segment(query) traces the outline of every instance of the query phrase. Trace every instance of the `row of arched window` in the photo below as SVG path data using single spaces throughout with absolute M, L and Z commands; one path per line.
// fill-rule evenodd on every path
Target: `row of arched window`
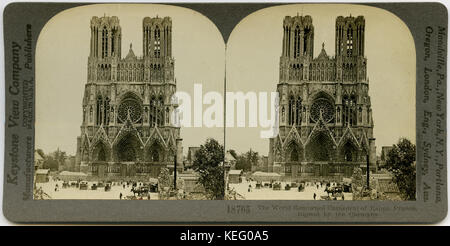
M 147 68 L 154 69 L 161 68 L 165 65 L 161 64 L 153 64 L 153 63 L 149 65 L 144 65 L 144 63 L 136 63 L 122 62 L 117 65 L 118 69 L 131 69 L 129 70 L 136 69 L 142 69 Z
M 301 56 L 309 53 L 311 56 L 312 42 L 312 32 L 311 28 L 307 27 L 303 29 L 297 24 L 293 30 L 291 26 L 284 26 L 283 43 L 283 56 L 293 56 L 293 58 L 297 58 Z
M 307 72 L 305 75 L 305 70 L 303 64 L 292 64 L 289 69 L 288 80 L 293 81 L 297 81 L 305 79 L 313 81 L 334 81 L 336 78 L 336 67 L 334 63 L 312 63 L 309 67 L 309 74 Z M 355 65 L 351 63 L 343 64 L 342 71 L 342 81 L 356 81 L 358 78 L 357 70 Z M 362 69 L 360 72 L 360 77 L 366 77 Z M 308 78 L 306 78 L 306 75 L 309 75 Z
M 343 111 L 342 112 L 343 121 L 343 125 L 347 125 L 354 126 L 357 124 L 357 109 L 356 98 L 354 95 L 348 96 L 349 95 L 344 95 L 342 102 Z
M 115 43 L 120 41 L 118 37 L 118 28 L 114 27 L 110 29 L 106 27 L 108 26 L 103 26 L 103 29 L 102 27 L 98 28 L 94 27 L 91 31 L 91 46 L 91 50 L 94 56 L 97 57 L 98 55 L 98 36 L 100 35 L 101 44 L 100 45 L 100 56 L 101 58 L 105 58 L 110 56 L 114 54 L 115 49 L 117 49 L 118 44 Z
M 108 31 L 105 26 L 103 30 L 102 31 L 102 50 L 101 52 L 102 56 L 100 57 L 104 58 L 108 56 Z
M 342 26 L 338 26 L 336 32 L 337 38 L 338 38 L 337 42 L 338 50 L 338 54 L 336 55 L 341 55 L 349 57 L 351 57 L 357 54 L 363 55 L 363 49 L 362 45 L 363 41 L 362 39 L 363 35 L 362 29 L 360 29 L 364 27 L 357 27 L 356 32 L 357 38 L 356 36 L 355 38 L 355 31 L 351 25 L 349 25 L 346 29 Z M 354 46 L 358 44 L 359 50 L 356 50 Z M 359 40 L 357 37 L 360 37 Z
M 344 64 L 343 66 L 342 73 L 342 77 L 343 81 L 354 81 L 357 79 L 356 66 L 353 64 Z
M 163 98 L 162 97 L 156 98 L 157 97 L 152 97 L 150 101 L 149 116 L 149 121 L 150 125 L 155 126 L 153 125 L 161 126 L 163 125 L 166 117 L 168 117 L 169 112 L 168 108 L 166 109 L 165 110 Z M 165 111 L 167 111 L 166 115 L 168 116 L 164 117 Z
M 171 55 L 170 46 L 170 34 L 171 32 L 170 27 L 166 26 L 161 28 L 160 26 L 156 25 L 153 30 L 150 26 L 145 26 L 143 36 L 144 34 L 144 56 L 151 55 L 156 58 L 160 58 L 163 54 L 163 49 L 166 55 Z
M 351 27 L 347 30 L 347 43 L 346 45 L 347 57 L 349 57 L 353 56 L 353 31 Z
M 113 110 L 111 110 L 110 104 L 110 100 L 108 97 L 102 98 L 104 97 L 100 96 L 97 98 L 96 105 L 96 120 L 95 125 L 100 125 L 103 123 L 104 125 L 108 125 L 110 121 L 110 112 L 113 112 Z
M 157 26 L 155 31 L 154 34 L 154 57 L 159 58 L 161 54 L 161 35 L 159 27 Z
M 358 54 L 362 56 L 364 56 L 364 29 L 365 29 L 364 25 L 358 25 L 357 28 L 356 32 L 359 39 L 357 39 L 358 49 Z
M 294 98 L 294 96 L 291 96 L 289 99 L 288 110 L 288 124 L 291 125 L 301 125 L 302 119 L 302 101 L 301 97 Z
M 319 81 L 331 81 L 335 80 L 335 75 L 336 67 L 334 63 L 312 63 L 309 67 L 309 73 L 308 80 Z M 307 72 L 305 75 L 305 70 L 303 64 L 291 64 L 289 71 L 289 80 L 302 80 L 306 78 Z
M 136 68 L 132 69 L 124 68 L 118 68 L 118 80 L 121 81 L 130 81 L 128 82 L 135 81 L 142 81 L 143 79 L 143 72 L 142 68 Z
M 347 58 L 355 55 L 360 55 L 364 56 L 364 39 L 363 41 L 364 34 L 363 36 L 364 30 L 364 26 L 358 25 L 355 30 L 350 26 L 347 30 L 346 54 Z M 358 37 L 360 38 L 355 38 L 354 33 Z
M 97 75 L 96 73 L 97 80 L 111 80 L 111 64 L 99 64 L 97 68 Z
M 306 53 L 307 48 L 308 34 L 309 30 L 307 29 L 305 29 L 303 36 L 303 38 L 301 34 L 301 30 L 299 26 L 296 26 L 295 30 L 294 28 L 294 58 L 300 57 L 301 56 Z
M 129 81 L 127 82 L 135 81 L 139 82 L 142 81 L 164 81 L 164 65 L 158 64 L 150 64 L 148 73 L 144 73 L 144 64 L 137 64 L 129 65 L 119 65 L 117 68 L 117 81 Z M 99 64 L 96 70 L 96 78 L 100 81 L 111 80 L 112 78 L 111 64 Z M 90 70 L 89 75 L 89 79 L 94 79 Z
M 159 64 L 154 64 L 156 65 L 151 64 L 153 65 L 150 65 L 150 71 L 148 75 L 147 73 L 146 80 L 153 81 L 163 81 L 164 77 L 164 66 Z
M 310 69 L 309 74 L 310 80 L 319 81 L 331 81 L 335 79 L 335 75 L 336 67 L 334 63 L 314 63 L 310 65 Z
M 303 64 L 293 64 L 292 63 L 291 68 L 289 71 L 289 80 L 303 80 L 303 74 L 304 70 L 303 68 Z

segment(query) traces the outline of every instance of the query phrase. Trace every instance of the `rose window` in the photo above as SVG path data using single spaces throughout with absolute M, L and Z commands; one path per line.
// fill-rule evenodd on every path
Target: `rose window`
M 319 120 L 321 114 L 323 116 L 322 117 L 325 122 L 329 122 L 333 120 L 334 116 L 334 108 L 332 104 L 326 99 L 318 99 L 312 104 L 310 112 L 311 118 L 312 120 L 316 122 Z
M 134 99 L 126 99 L 119 105 L 118 112 L 119 119 L 123 122 L 125 122 L 129 116 L 131 121 L 134 123 L 140 120 L 142 115 L 142 108 L 139 102 Z

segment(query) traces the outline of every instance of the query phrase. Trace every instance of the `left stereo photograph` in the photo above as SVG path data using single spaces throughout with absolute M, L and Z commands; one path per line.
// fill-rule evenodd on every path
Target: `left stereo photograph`
M 223 78 L 224 44 L 221 34 L 211 21 L 195 11 L 179 7 L 158 5 L 89 5 L 61 11 L 46 23 L 39 36 L 36 47 L 36 74 L 35 165 L 36 173 L 33 195 L 34 199 L 111 199 L 134 200 L 203 200 L 224 199 L 223 128 L 198 125 L 183 127 L 179 120 L 190 120 L 189 108 L 180 113 L 181 105 L 192 105 L 190 95 L 196 90 L 203 88 L 221 94 L 223 90 Z

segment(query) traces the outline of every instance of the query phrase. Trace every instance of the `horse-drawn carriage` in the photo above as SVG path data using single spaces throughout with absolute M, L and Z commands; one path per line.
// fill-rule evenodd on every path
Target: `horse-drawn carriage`
M 325 190 L 325 192 L 327 192 L 328 197 L 331 193 L 331 196 L 336 198 L 337 197 L 342 197 L 343 195 L 343 189 L 344 191 L 343 187 L 339 186 L 327 186 Z
M 81 181 L 79 185 L 80 190 L 87 190 L 88 188 L 88 182 L 86 181 Z
M 281 190 L 281 183 L 275 183 L 272 185 L 273 189 L 274 190 Z
M 107 185 L 104 186 L 105 193 L 106 192 L 111 190 L 112 183 L 109 182 L 105 184 Z
M 290 184 L 286 184 L 284 188 L 286 191 L 290 190 L 291 188 Z
M 149 192 L 158 192 L 158 184 L 149 184 Z
M 70 182 L 70 187 L 78 188 L 79 186 L 79 182 L 77 181 L 70 181 L 69 184 Z
M 148 195 L 148 194 L 150 191 L 150 187 L 148 186 L 142 186 L 140 187 L 134 187 L 131 189 L 131 193 L 132 191 L 135 196 L 137 194 L 139 196 Z

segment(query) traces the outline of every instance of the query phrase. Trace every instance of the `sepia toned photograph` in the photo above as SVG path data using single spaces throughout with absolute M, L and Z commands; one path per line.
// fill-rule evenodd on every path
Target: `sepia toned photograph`
M 198 12 L 180 7 L 160 5 L 107 4 L 84 6 L 66 10 L 53 17 L 44 27 L 39 36 L 36 51 L 36 135 L 34 199 L 189 200 L 386 200 L 400 201 L 416 199 L 415 47 L 409 28 L 392 13 L 375 7 L 325 4 L 321 5 L 301 4 L 264 8 L 248 15 L 235 26 L 228 39 L 224 39 L 213 22 Z
M 37 42 L 36 61 L 36 119 L 35 182 L 34 199 L 109 199 L 132 200 L 198 200 L 223 199 L 224 193 L 223 152 L 223 127 L 180 127 L 177 111 L 180 103 L 187 104 L 186 100 L 180 101 L 175 97 L 176 92 L 192 95 L 195 83 L 200 83 L 203 90 L 223 92 L 223 39 L 214 24 L 197 12 L 179 7 L 159 5 L 108 4 L 77 7 L 58 13 L 44 27 Z
M 226 159 L 229 164 L 227 183 L 227 192 L 232 199 L 243 200 L 390 200 L 399 201 L 416 199 L 415 94 L 416 56 L 414 42 L 408 28 L 400 19 L 390 12 L 374 7 L 340 4 L 299 4 L 266 8 L 253 13 L 244 18 L 234 29 L 227 44 L 227 93 L 241 90 L 248 122 L 245 126 L 227 128 L 226 141 Z M 227 114 L 239 118 L 238 114 L 234 105 L 227 105 Z M 271 129 L 271 136 L 266 136 L 261 133 Z M 261 99 L 272 97 L 277 96 L 275 101 Z M 275 107 L 270 107 L 270 102 L 277 102 Z M 265 121 L 272 123 L 265 125 Z
M 85 3 L 81 2 L 21 3 L 8 1 L 3 12 L 5 94 L 3 214 L 10 223 L 87 223 L 216 224 L 265 224 L 338 223 L 438 223 L 447 217 L 446 117 L 448 8 L 442 3 L 280 3 L 276 2 L 234 3 L 152 3 Z M 265 230 L 222 230 L 217 233 L 183 228 L 173 239 L 177 241 L 202 241 L 253 240 Z

